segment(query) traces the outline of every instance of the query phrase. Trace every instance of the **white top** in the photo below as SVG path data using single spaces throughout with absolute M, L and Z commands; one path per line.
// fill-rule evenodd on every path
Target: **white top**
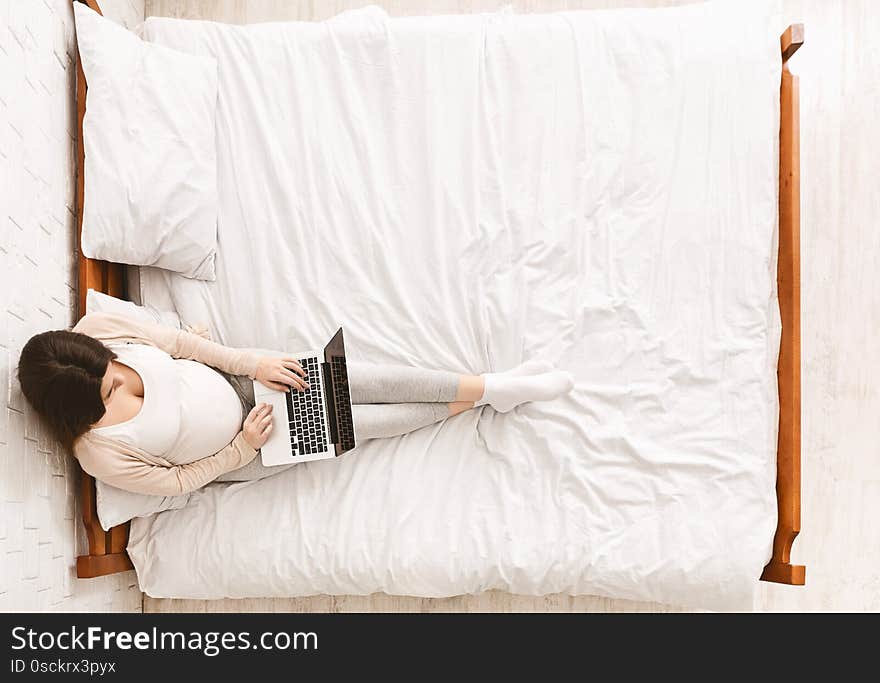
M 228 445 L 241 429 L 243 417 L 240 400 L 229 382 L 211 367 L 195 361 L 174 358 L 158 348 L 140 344 L 107 344 L 117 355 L 117 360 L 139 373 L 144 386 L 144 398 L 141 410 L 130 420 L 92 430 L 106 437 L 121 441 L 167 460 L 175 465 L 185 464 L 213 455 Z

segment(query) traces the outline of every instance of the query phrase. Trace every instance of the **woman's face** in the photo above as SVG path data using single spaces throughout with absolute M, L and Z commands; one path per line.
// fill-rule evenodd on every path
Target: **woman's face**
M 107 370 L 102 380 L 101 389 L 101 395 L 105 408 L 109 408 L 118 389 L 124 382 L 124 376 L 115 363 L 111 360 L 108 364 Z

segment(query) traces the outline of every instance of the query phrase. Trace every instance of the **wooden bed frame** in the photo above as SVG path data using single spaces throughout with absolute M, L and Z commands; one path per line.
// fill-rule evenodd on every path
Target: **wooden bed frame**
M 791 547 L 800 529 L 801 398 L 800 393 L 800 206 L 799 107 L 798 78 L 788 71 L 788 60 L 804 42 L 802 23 L 789 26 L 781 37 L 782 74 L 780 97 L 779 193 L 779 247 L 777 271 L 778 294 L 782 326 L 780 353 L 778 361 L 779 423 L 777 466 L 778 523 L 774 539 L 772 558 L 763 571 L 761 580 L 794 585 L 804 585 L 806 567 L 790 563 Z M 86 258 L 80 251 L 84 193 L 82 125 L 86 102 L 86 82 L 77 53 L 77 83 L 76 92 L 78 124 L 76 197 L 77 201 L 78 297 L 78 318 L 85 314 L 86 291 L 92 289 L 120 298 L 127 298 L 124 265 Z M 82 515 L 89 543 L 89 554 L 77 557 L 77 576 L 88 578 L 134 569 L 126 551 L 129 534 L 129 522 L 104 532 L 97 517 L 95 483 L 93 478 L 81 471 Z M 72 0 L 81 2 L 101 13 L 97 0 Z

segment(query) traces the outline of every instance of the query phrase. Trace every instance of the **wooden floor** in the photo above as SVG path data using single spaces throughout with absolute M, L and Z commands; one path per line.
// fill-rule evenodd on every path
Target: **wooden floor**
M 828 610 L 843 611 L 880 610 L 880 387 L 880 218 L 880 3 L 875 0 L 784 0 L 780 30 L 796 20 L 806 24 L 806 45 L 791 62 L 792 71 L 801 75 L 803 370 L 803 532 L 794 546 L 793 561 L 807 564 L 807 587 L 799 588 L 761 584 L 755 609 L 777 611 Z M 436 600 L 382 595 L 212 602 L 144 599 L 144 611 L 675 611 L 667 606 L 597 598 L 560 596 L 528 597 L 492 592 L 479 595 Z M 208 19 L 238 23 L 288 19 L 321 20 L 340 11 L 369 4 L 366 0 L 146 0 L 146 14 Z M 510 3 L 520 12 L 581 8 L 687 4 L 676 0 L 523 0 L 517 3 L 492 0 L 375 0 L 393 15 L 488 11 Z

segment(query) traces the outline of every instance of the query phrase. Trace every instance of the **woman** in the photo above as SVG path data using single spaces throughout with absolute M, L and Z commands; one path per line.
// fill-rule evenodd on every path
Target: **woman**
M 263 468 L 255 458 L 274 426 L 270 405 L 254 405 L 252 379 L 279 391 L 309 391 L 309 378 L 294 357 L 262 355 L 250 350 L 225 347 L 193 333 L 108 313 L 94 313 L 84 316 L 72 330 L 47 331 L 30 338 L 22 352 L 17 372 L 25 397 L 50 426 L 57 438 L 71 449 L 85 471 L 108 484 L 134 492 L 167 496 L 190 492 L 215 479 L 240 480 L 271 474 L 284 468 Z M 527 401 L 552 399 L 573 389 L 572 377 L 540 363 L 526 363 L 506 372 L 475 376 L 415 368 L 348 363 L 355 429 L 359 441 L 400 435 L 484 404 L 504 413 Z

